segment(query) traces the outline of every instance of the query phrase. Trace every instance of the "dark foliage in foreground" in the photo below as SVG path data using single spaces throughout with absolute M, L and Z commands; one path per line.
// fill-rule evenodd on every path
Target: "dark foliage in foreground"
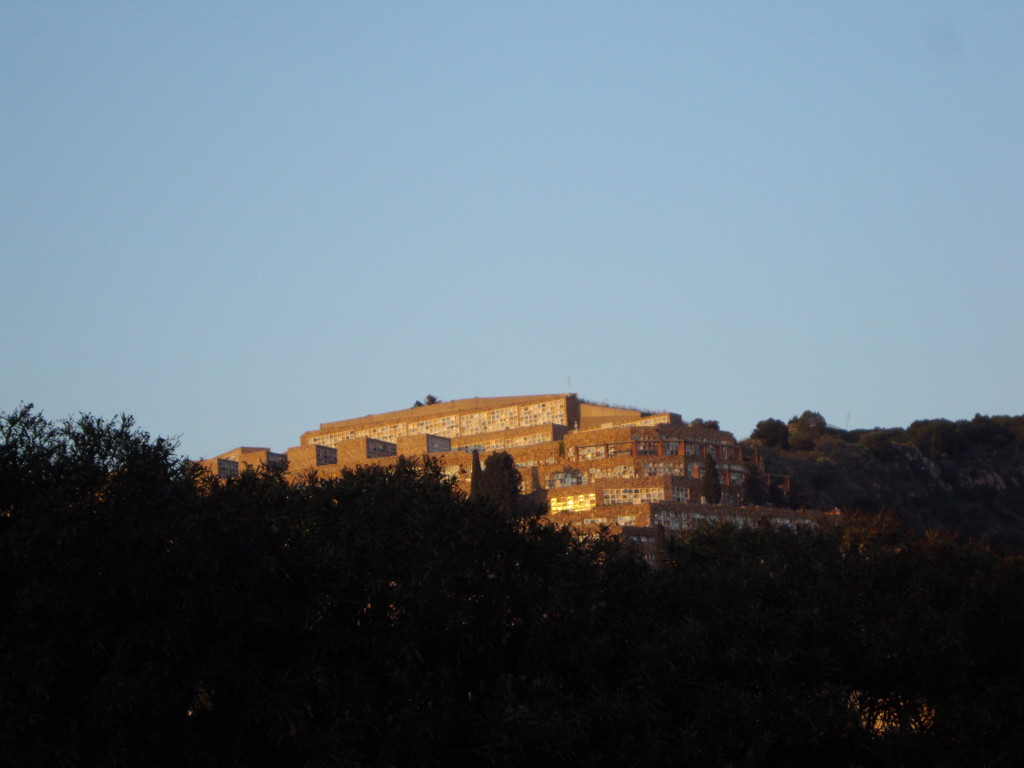
M 516 765 L 520 764 L 753 766 L 1018 765 L 1024 752 L 1024 651 L 1024 569 L 1020 560 L 942 535 L 909 533 L 883 517 L 854 518 L 833 529 L 715 528 L 671 544 L 659 568 L 650 568 L 613 539 L 577 540 L 570 533 L 460 498 L 435 465 L 361 469 L 338 479 L 291 485 L 274 473 L 250 473 L 223 485 L 174 457 L 172 446 L 133 429 L 129 418 L 49 424 L 28 407 L 0 418 L 0 765 Z

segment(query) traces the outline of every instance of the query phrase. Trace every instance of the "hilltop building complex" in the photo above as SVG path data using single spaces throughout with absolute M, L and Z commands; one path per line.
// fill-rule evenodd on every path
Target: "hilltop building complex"
M 766 493 L 771 483 L 785 483 L 785 479 L 766 476 L 757 450 L 740 445 L 731 434 L 704 422 L 685 423 L 678 413 L 654 413 L 587 402 L 571 392 L 562 394 L 462 399 L 327 423 L 301 434 L 299 445 L 280 455 L 265 448 L 239 447 L 202 463 L 218 477 L 234 477 L 248 467 L 279 464 L 296 480 L 314 471 L 325 477 L 359 465 L 393 463 L 401 456 L 417 458 L 427 455 L 439 461 L 464 490 L 469 490 L 474 449 L 484 460 L 489 452 L 505 451 L 512 455 L 522 477 L 522 491 L 546 507 L 550 520 L 571 524 L 584 531 L 604 526 L 618 532 L 631 528 L 633 536 L 658 526 L 668 530 L 686 528 L 701 520 L 726 518 L 742 521 L 767 516 L 777 520 L 792 520 L 795 514 L 781 508 L 752 508 L 748 503 L 753 483 L 762 484 Z M 712 465 L 718 473 L 721 503 L 710 505 L 702 494 L 705 473 Z

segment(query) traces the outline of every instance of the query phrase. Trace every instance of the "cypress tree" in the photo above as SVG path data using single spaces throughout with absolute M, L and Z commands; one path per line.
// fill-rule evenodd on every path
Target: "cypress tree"
M 717 504 L 721 502 L 721 484 L 718 473 L 717 464 L 713 456 L 709 452 L 705 461 L 704 470 L 701 485 L 701 493 L 707 503 L 712 504 Z
M 485 461 L 482 473 L 482 488 L 478 498 L 489 501 L 508 518 L 514 518 L 517 513 L 521 484 L 521 475 L 512 456 L 504 451 L 498 451 L 490 454 Z
M 472 465 L 470 483 L 470 499 L 475 500 L 479 499 L 481 496 L 482 469 L 478 450 L 474 449 L 472 453 Z

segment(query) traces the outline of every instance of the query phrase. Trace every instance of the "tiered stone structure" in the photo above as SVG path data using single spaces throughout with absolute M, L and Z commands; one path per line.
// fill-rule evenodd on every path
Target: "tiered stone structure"
M 480 451 L 482 461 L 492 451 L 508 451 L 521 471 L 524 492 L 546 506 L 549 518 L 586 531 L 604 527 L 643 539 L 647 529 L 677 530 L 708 520 L 727 518 L 743 522 L 768 516 L 780 522 L 792 521 L 792 514 L 771 508 L 752 508 L 746 505 L 746 487 L 752 467 L 765 477 L 758 451 L 739 445 L 731 434 L 701 423 L 687 424 L 678 413 L 657 413 L 590 403 L 571 393 L 544 395 L 463 399 L 327 423 L 301 434 L 299 446 L 288 449 L 286 457 L 263 448 L 237 448 L 203 463 L 219 477 L 234 477 L 247 467 L 286 462 L 288 475 L 298 481 L 313 471 L 327 477 L 361 464 L 391 464 L 401 457 L 434 457 L 466 492 L 469 488 L 473 450 Z M 709 505 L 700 494 L 708 456 L 715 459 L 722 493 L 721 504 Z
M 264 447 L 238 447 L 213 458 L 200 461 L 203 466 L 217 477 L 225 478 L 236 477 L 246 469 L 253 469 L 263 466 L 270 466 L 287 467 L 288 459 L 285 454 L 275 453 Z

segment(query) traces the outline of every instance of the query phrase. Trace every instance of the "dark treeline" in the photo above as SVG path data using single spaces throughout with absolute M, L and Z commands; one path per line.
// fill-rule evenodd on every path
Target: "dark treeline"
M 789 420 L 767 419 L 758 423 L 749 440 L 760 446 L 768 472 L 790 476 L 794 486 L 789 502 L 796 507 L 889 512 L 917 528 L 940 527 L 1024 551 L 1024 416 L 976 416 L 970 420 L 951 421 L 942 419 L 916 421 L 907 428 L 879 428 L 867 430 L 844 430 L 828 425 L 820 414 L 808 411 Z
M 670 543 L 653 567 L 611 537 L 582 540 L 533 518 L 516 519 L 489 502 L 462 498 L 434 464 L 359 469 L 336 479 L 290 484 L 279 474 L 248 472 L 236 481 L 219 483 L 174 454 L 174 446 L 136 430 L 128 417 L 49 423 L 29 407 L 0 417 L 0 765 L 272 765 L 276 766 L 391 765 L 1016 766 L 1024 753 L 1024 564 L 1020 558 L 944 535 L 914 533 L 885 517 L 863 515 L 823 529 L 709 528 Z

